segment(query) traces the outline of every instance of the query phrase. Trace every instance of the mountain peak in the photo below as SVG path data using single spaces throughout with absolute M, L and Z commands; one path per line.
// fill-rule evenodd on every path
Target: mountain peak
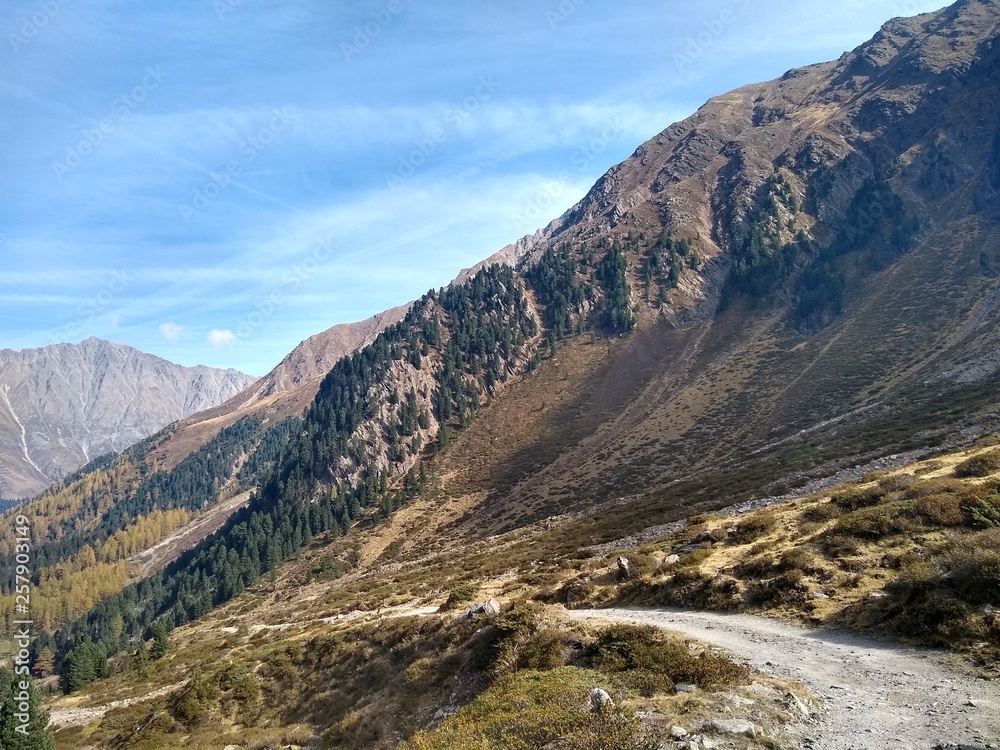
M 233 370 L 218 370 L 202 366 L 187 368 L 125 345 L 91 337 L 78 344 L 56 344 L 35 349 L 0 351 L 0 494 L 6 497 L 24 497 L 42 490 L 47 484 L 99 455 L 122 449 L 176 420 L 218 404 L 252 384 L 255 378 Z

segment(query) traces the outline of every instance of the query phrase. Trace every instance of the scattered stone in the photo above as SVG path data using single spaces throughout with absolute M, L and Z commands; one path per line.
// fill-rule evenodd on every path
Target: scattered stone
M 708 726 L 717 733 L 721 734 L 739 736 L 746 736 L 752 738 L 756 738 L 757 734 L 756 726 L 750 721 L 739 719 L 716 719 L 710 721 Z
M 820 600 L 827 600 L 831 597 L 820 589 L 818 589 L 813 592 L 813 598 Z
M 673 689 L 674 694 L 684 694 L 693 692 L 696 688 L 696 686 L 692 684 L 676 684 Z
M 680 556 L 676 554 L 672 554 L 665 557 L 662 564 L 665 565 L 674 565 L 680 561 Z
M 731 527 L 726 530 L 727 538 L 732 540 L 737 535 L 738 531 L 737 527 Z
M 500 604 L 493 598 L 485 602 L 477 604 L 468 611 L 468 616 L 471 617 L 479 615 L 484 615 L 491 616 L 499 614 L 501 610 Z
M 701 739 L 701 745 L 704 750 L 717 750 L 721 746 L 719 742 L 707 738 Z
M 683 739 L 689 736 L 689 732 L 681 726 L 673 725 L 670 730 L 671 737 L 675 739 Z
M 718 540 L 714 533 L 710 530 L 706 530 L 697 535 L 694 540 L 694 543 L 700 544 L 707 543 L 714 543 L 718 541 Z
M 670 719 L 664 714 L 657 712 L 640 712 L 642 711 L 636 713 L 637 718 L 644 724 L 652 726 L 666 726 L 670 724 Z
M 728 702 L 738 706 L 747 706 L 754 705 L 754 701 L 732 693 L 724 692 L 718 692 L 713 694 L 714 697 L 720 698 Z
M 801 700 L 793 693 L 790 692 L 785 696 L 790 709 L 797 711 L 803 718 L 807 719 L 811 717 L 812 712 L 808 705 Z
M 590 699 L 590 712 L 597 712 L 605 708 L 609 708 L 614 707 L 614 702 L 608 693 L 602 689 L 592 689 L 589 691 Z
M 618 575 L 619 581 L 626 581 L 630 579 L 631 575 L 630 568 L 630 564 L 627 558 L 620 556 L 617 559 Z
M 764 697 L 775 699 L 780 699 L 781 693 L 773 687 L 764 685 L 758 682 L 752 682 L 747 689 L 754 694 Z

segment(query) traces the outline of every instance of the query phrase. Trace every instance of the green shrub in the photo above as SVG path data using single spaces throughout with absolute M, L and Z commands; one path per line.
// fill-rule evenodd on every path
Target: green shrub
M 591 665 L 603 671 L 616 672 L 635 672 L 640 674 L 642 679 L 648 680 L 650 675 L 658 675 L 667 678 L 673 683 L 687 682 L 696 684 L 702 687 L 743 683 L 749 679 L 749 669 L 724 657 L 708 653 L 695 657 L 683 643 L 666 639 L 661 631 L 649 626 L 615 625 L 602 631 L 595 642 L 587 648 L 586 657 Z
M 885 494 L 879 487 L 869 487 L 865 488 L 855 488 L 835 495 L 830 499 L 835 505 L 844 510 L 853 511 L 864 508 L 875 506 L 883 502 Z
M 807 597 L 808 589 L 802 582 L 803 575 L 801 570 L 790 570 L 774 578 L 753 584 L 748 587 L 746 594 L 746 600 L 749 605 L 759 607 L 771 607 L 783 605 L 789 605 L 800 606 L 808 602 Z
M 533 635 L 521 645 L 518 656 L 518 668 L 540 671 L 550 670 L 566 665 L 568 646 L 565 636 L 559 631 L 554 629 L 544 629 Z
M 951 549 L 951 570 L 945 580 L 963 601 L 976 606 L 988 604 L 1000 606 L 1000 528 L 958 542 Z
M 985 477 L 1000 471 L 1000 450 L 994 450 L 967 459 L 956 466 L 953 473 L 955 477 L 961 478 L 974 477 Z
M 824 535 L 822 542 L 822 546 L 825 553 L 832 558 L 837 559 L 856 554 L 860 549 L 860 542 L 854 537 L 836 533 L 836 528 L 833 533 Z
M 805 547 L 796 547 L 787 550 L 782 553 L 777 566 L 778 570 L 784 572 L 794 570 L 799 570 L 808 573 L 812 572 L 816 570 L 816 557 L 812 550 Z
M 973 528 L 986 529 L 993 527 L 1000 527 L 1000 494 L 996 493 L 985 498 L 970 500 L 963 508 L 969 515 L 969 523 Z
M 842 509 L 832 501 L 828 501 L 810 506 L 802 514 L 802 519 L 807 522 L 816 523 L 824 523 L 834 519 L 842 514 Z
M 911 514 L 913 507 L 913 501 L 896 501 L 854 511 L 840 518 L 835 525 L 831 535 L 839 535 L 876 540 L 906 532 L 912 527 Z
M 464 603 L 470 602 L 475 599 L 479 591 L 479 587 L 471 584 L 462 584 L 451 589 L 445 602 L 441 607 L 442 612 L 454 609 Z
M 775 530 L 777 526 L 777 518 L 773 512 L 759 511 L 751 515 L 736 525 L 736 530 L 732 537 L 732 541 L 737 544 L 748 544 Z
M 961 499 L 957 496 L 952 494 L 938 494 L 921 497 L 917 500 L 914 508 L 915 512 L 931 524 L 947 527 L 953 527 L 965 524 L 967 520 L 967 514 L 963 511 Z

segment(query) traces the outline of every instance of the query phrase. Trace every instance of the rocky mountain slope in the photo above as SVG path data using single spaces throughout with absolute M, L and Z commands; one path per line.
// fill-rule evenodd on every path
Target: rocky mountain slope
M 801 494 L 1000 431 L 1000 308 L 1000 5 L 994 0 L 964 0 L 938 13 L 889 22 L 873 40 L 833 62 L 810 66 L 712 100 L 688 120 L 669 127 L 607 173 L 581 203 L 543 230 L 495 256 L 509 265 L 470 269 L 456 286 L 424 297 L 379 336 L 380 320 L 364 330 L 375 339 L 318 377 L 328 360 L 304 350 L 288 361 L 304 385 L 281 392 L 282 376 L 240 398 L 235 409 L 195 417 L 56 487 L 29 507 L 40 539 L 36 555 L 52 595 L 50 645 L 63 671 L 84 633 L 107 655 L 129 652 L 157 627 L 181 625 L 188 636 L 217 607 L 237 645 L 241 626 L 265 616 L 330 624 L 340 615 L 441 596 L 474 573 L 497 593 L 550 596 L 536 588 L 601 545 L 666 534 L 672 522 L 744 501 Z M 281 722 L 309 716 L 313 728 L 335 746 L 394 747 L 402 737 L 380 733 L 365 701 L 384 684 L 384 669 L 330 706 L 293 690 L 308 659 L 278 633 L 271 660 L 254 646 L 248 667 L 280 683 L 266 705 L 295 705 Z M 171 532 L 165 529 L 243 492 L 253 494 L 215 535 L 142 583 L 129 579 L 125 559 Z M 438 720 L 422 705 L 399 717 L 404 735 Z M 198 657 L 184 655 L 163 676 L 192 672 Z M 354 657 L 330 643 L 323 665 Z M 253 732 L 231 717 L 233 743 Z M 76 573 L 102 585 L 66 587 Z M 0 529 L 0 555 L 10 550 Z
M 251 385 L 257 379 L 233 370 L 223 371 L 206 367 L 185 368 L 125 346 L 91 338 L 78 345 L 62 344 L 24 351 L 0 350 L 0 490 L 5 498 L 35 495 L 53 481 L 102 454 L 120 451 L 175 420 L 220 404 Z
M 275 422 L 294 416 L 300 416 L 315 397 L 323 378 L 340 359 L 373 342 L 382 331 L 403 319 L 410 305 L 401 305 L 359 322 L 336 325 L 303 341 L 269 373 L 216 407 L 198 412 L 172 426 L 170 432 L 152 454 L 151 461 L 162 467 L 171 467 L 215 437 L 221 430 L 248 416 L 258 415 Z

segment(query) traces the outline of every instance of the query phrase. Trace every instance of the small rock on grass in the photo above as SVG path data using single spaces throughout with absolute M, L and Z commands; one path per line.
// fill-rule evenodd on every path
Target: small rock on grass
M 591 712 L 596 712 L 606 708 L 610 708 L 614 707 L 614 703 L 609 694 L 604 689 L 591 689 L 589 693 L 590 697 L 590 708 Z
M 717 719 L 709 721 L 708 727 L 720 734 L 731 735 L 740 735 L 752 738 L 756 738 L 757 732 L 756 726 L 750 721 L 739 719 Z

